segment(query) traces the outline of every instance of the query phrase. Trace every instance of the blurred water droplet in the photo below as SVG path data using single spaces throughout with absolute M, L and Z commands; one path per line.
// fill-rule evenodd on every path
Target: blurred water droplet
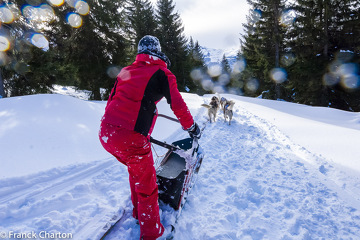
M 250 24 L 255 24 L 261 19 L 262 15 L 262 11 L 260 9 L 256 9 L 254 10 L 250 13 L 251 17 L 251 19 L 249 21 Z
M 235 88 L 232 88 L 228 89 L 228 91 L 229 94 L 238 95 L 243 95 L 243 91 L 242 93 L 241 89 Z
M 5 7 L 0 7 L 0 21 L 4 23 L 12 23 L 14 20 L 14 15 L 13 13 L 9 8 Z
M 296 58 L 294 54 L 292 53 L 287 53 L 283 55 L 282 55 L 280 60 L 282 64 L 283 65 L 287 67 L 293 65 L 296 60 Z
M 66 2 L 70 7 L 75 8 L 75 5 L 77 0 L 66 0 Z
M 51 22 L 55 19 L 55 15 L 54 11 L 51 6 L 50 6 L 47 4 L 41 4 L 40 6 L 36 7 L 29 5 L 27 5 L 23 6 L 22 11 L 23 16 L 29 20 L 34 22 L 36 23 L 40 23 L 47 22 L 47 23 Z
M 360 84 L 360 79 L 358 75 L 353 74 L 349 74 L 342 77 L 341 82 L 341 83 L 344 88 L 351 89 L 355 89 L 359 88 Z
M 33 33 L 30 39 L 30 42 L 35 46 L 39 48 L 44 50 L 48 50 L 49 48 L 49 43 L 45 36 L 42 34 L 38 33 Z
M 240 73 L 245 70 L 246 66 L 246 62 L 244 58 L 242 58 L 238 60 L 234 63 L 233 68 L 233 73 L 238 74 L 236 73 Z
M 22 62 L 17 62 L 13 65 L 13 69 L 18 73 L 23 75 L 24 74 L 29 71 L 29 67 L 26 63 Z
M 6 53 L 4 52 L 0 52 L 0 66 L 4 66 L 8 64 L 8 57 Z
M 252 92 L 256 92 L 259 87 L 259 81 L 257 79 L 253 78 L 252 78 L 248 80 L 245 85 L 245 88 Z
M 30 19 L 31 19 L 34 14 L 33 15 L 34 7 L 30 5 L 24 5 L 22 8 L 22 14 L 25 18 Z
M 217 93 L 225 93 L 226 91 L 226 90 L 223 85 L 214 85 L 213 89 L 212 87 L 212 92 Z
M 221 68 L 220 64 L 216 63 L 214 64 L 210 64 L 212 65 L 208 66 L 208 74 L 212 77 L 218 77 L 222 72 L 222 66 Z
M 0 36 L 0 51 L 4 52 L 8 50 L 9 50 L 10 46 L 10 42 L 7 37 L 3 36 Z
M 282 82 L 286 81 L 287 77 L 287 73 L 286 73 L 285 69 L 281 68 L 275 68 L 270 71 L 270 76 L 272 79 L 273 80 L 277 83 L 284 83 Z
M 18 19 L 19 19 L 19 18 L 21 15 L 21 13 L 19 9 L 16 5 L 12 3 L 8 3 L 7 5 L 9 10 L 11 11 L 13 15 L 14 21 Z
M 327 86 L 332 86 L 338 84 L 340 81 L 340 77 L 334 74 L 330 73 L 326 73 L 325 75 L 324 73 L 323 80 L 323 84 Z
M 69 13 L 67 17 L 67 21 L 72 27 L 77 28 L 81 27 L 82 25 L 82 20 L 81 16 L 75 13 Z
M 39 16 L 38 17 L 40 22 L 50 22 L 54 20 L 55 18 L 55 14 L 53 8 L 47 4 L 41 4 L 38 11 Z
M 131 75 L 130 71 L 126 70 L 122 70 L 119 74 L 120 78 L 124 81 L 130 80 L 131 79 Z
M 211 91 L 214 87 L 214 83 L 209 79 L 204 79 L 201 83 L 204 90 L 209 91 Z
M 51 5 L 56 6 L 60 6 L 64 4 L 64 0 L 47 0 Z
M 223 86 L 226 86 L 230 81 L 230 76 L 227 74 L 221 74 L 218 79 L 218 83 Z
M 195 81 L 199 81 L 203 78 L 203 74 L 201 70 L 199 69 L 193 69 L 190 74 L 190 77 Z
M 354 63 L 344 63 L 346 64 L 341 64 L 337 70 L 337 74 L 342 76 L 347 75 L 352 75 L 357 73 L 358 71 L 358 65 Z
M 294 22 L 296 17 L 296 15 L 295 11 L 291 10 L 288 10 L 283 12 L 280 18 L 280 24 L 281 24 L 286 27 L 287 27 L 291 26 Z
M 81 0 L 76 2 L 75 7 L 76 11 L 81 15 L 87 15 L 89 13 L 90 9 L 90 8 L 87 2 L 83 1 L 82 2 Z
M 333 62 L 329 64 L 328 69 L 329 67 L 329 72 L 336 75 L 337 73 L 337 71 L 341 64 L 341 62 L 335 60 L 334 62 L 333 60 Z
M 112 66 L 108 68 L 107 71 L 107 75 L 111 78 L 116 78 L 119 73 L 120 73 L 121 69 L 121 67 L 117 66 Z
M 332 86 L 339 83 L 345 89 L 349 90 L 358 89 L 360 86 L 359 65 L 357 63 L 353 63 L 349 62 L 345 63 L 344 62 L 352 59 L 353 53 L 351 52 L 344 52 L 340 51 L 337 55 L 337 59 L 330 63 L 328 67 L 330 73 L 326 73 L 323 77 L 323 81 L 324 85 Z

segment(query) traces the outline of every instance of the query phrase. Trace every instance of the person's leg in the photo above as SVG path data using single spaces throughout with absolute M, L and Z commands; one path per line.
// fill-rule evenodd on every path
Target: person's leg
M 120 152 L 126 152 L 127 139 L 130 131 L 124 131 L 120 128 L 116 126 L 110 124 L 102 123 L 100 128 L 99 135 L 99 139 L 105 150 L 112 154 L 118 161 L 127 166 L 126 157 L 122 157 Z M 134 207 L 133 212 L 133 217 L 138 219 L 137 214 L 138 216 L 137 209 L 137 198 L 135 190 L 134 184 L 132 184 L 132 178 L 133 177 L 129 176 L 129 180 L 131 193 L 131 199 Z
M 134 215 L 137 213 L 141 231 L 141 236 L 144 239 L 155 239 L 163 234 L 164 229 L 160 221 L 158 199 L 158 187 L 156 181 L 156 173 L 151 150 L 151 146 L 147 138 L 141 135 L 138 135 L 138 141 L 132 141 L 140 144 L 138 145 L 134 145 L 128 148 L 128 150 L 133 153 L 127 158 L 127 162 L 130 179 L 130 184 L 135 192 L 133 199 L 137 201 L 137 205 L 134 205 Z
M 138 201 L 137 194 L 135 190 L 135 181 L 132 180 L 133 177 L 132 177 L 129 172 L 129 180 L 131 192 L 131 198 L 134 208 L 133 206 L 133 211 L 132 216 L 136 219 L 138 220 Z
M 128 167 L 132 203 L 134 207 L 133 212 L 133 216 L 139 220 L 142 239 L 155 239 L 163 234 L 164 228 L 160 221 L 158 199 L 158 187 L 156 181 L 156 174 L 151 149 L 151 145 L 148 139 L 144 136 L 136 132 L 120 128 L 110 125 L 102 126 L 99 136 L 101 141 L 101 142 L 106 150 L 115 156 L 117 159 Z

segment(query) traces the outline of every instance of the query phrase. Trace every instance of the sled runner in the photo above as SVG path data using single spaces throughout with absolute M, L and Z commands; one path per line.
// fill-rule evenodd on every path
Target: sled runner
M 126 214 L 124 209 L 122 209 L 112 217 L 101 230 L 98 234 L 100 240 L 104 240 L 106 236 L 110 233 L 117 223 L 118 223 L 124 218 Z

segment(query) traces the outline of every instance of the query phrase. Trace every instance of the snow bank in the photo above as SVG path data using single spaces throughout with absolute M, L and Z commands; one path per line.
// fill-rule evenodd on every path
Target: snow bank
M 360 149 L 358 145 L 360 137 L 360 113 L 356 113 L 321 107 L 315 107 L 298 104 L 279 101 L 267 100 L 229 95 L 223 95 L 226 97 L 239 100 L 240 102 L 238 107 L 243 108 L 269 122 L 278 128 L 294 142 L 304 147 L 311 152 L 319 155 L 331 161 L 333 161 L 345 167 L 355 170 L 360 174 Z
M 92 102 L 80 100 L 69 96 L 54 94 L 49 95 L 45 94 L 1 99 L 0 106 L 0 137 L 1 159 L 0 178 L 28 175 L 53 168 L 75 164 L 84 163 L 109 157 L 109 154 L 103 149 L 98 140 L 98 131 L 102 114 L 105 106 L 105 102 Z

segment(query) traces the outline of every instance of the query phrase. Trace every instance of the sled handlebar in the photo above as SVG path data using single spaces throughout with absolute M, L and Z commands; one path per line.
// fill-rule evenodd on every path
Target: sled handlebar
M 158 145 L 168 149 L 172 151 L 178 150 L 182 150 L 181 148 L 174 146 L 165 142 L 160 141 L 155 139 L 151 137 L 150 138 L 150 142 Z
M 158 114 L 158 117 L 162 117 L 172 121 L 175 122 L 179 123 L 181 122 L 177 119 L 163 114 Z
M 157 140 L 151 137 L 150 138 L 150 142 L 168 149 L 172 151 L 179 150 L 184 150 L 176 146 L 169 144 L 168 143 Z M 162 117 L 169 120 L 173 121 L 174 122 L 179 123 L 181 122 L 177 119 L 163 114 L 158 114 L 158 117 Z M 196 148 L 195 146 L 194 149 L 193 155 L 194 155 L 195 149 L 199 146 L 197 137 L 193 139 L 193 144 L 196 144 Z M 202 133 L 205 128 L 206 126 L 206 123 L 200 130 Z

